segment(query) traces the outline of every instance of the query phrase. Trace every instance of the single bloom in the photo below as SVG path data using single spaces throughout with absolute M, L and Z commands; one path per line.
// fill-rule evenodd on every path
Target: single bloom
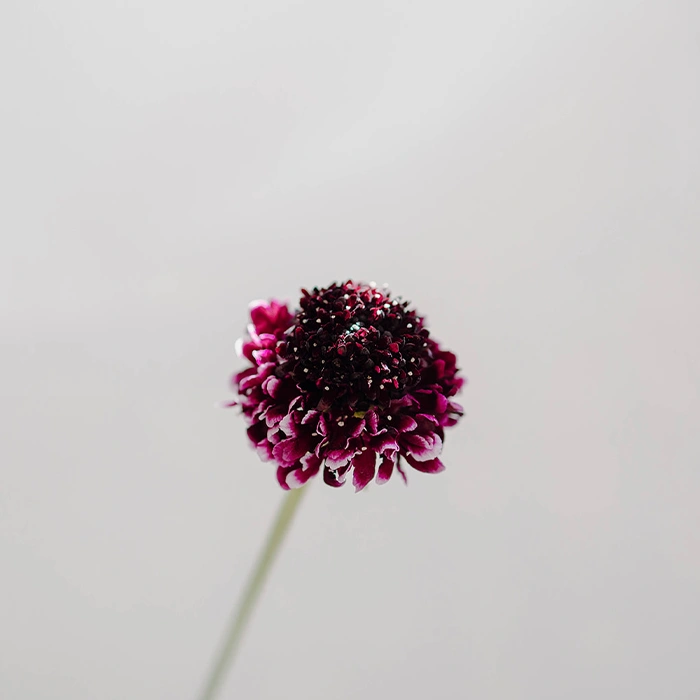
M 308 291 L 303 288 L 298 310 L 294 312 L 278 300 L 252 302 L 247 337 L 238 342 L 237 350 L 251 365 L 233 377 L 233 386 L 239 397 L 229 405 L 239 405 L 249 425 L 247 434 L 262 459 L 276 462 L 278 482 L 285 489 L 300 487 L 322 470 L 324 481 L 335 488 L 342 485 L 350 475 L 358 492 L 374 479 L 380 484 L 389 480 L 395 468 L 406 481 L 402 460 L 418 471 L 435 474 L 445 468 L 439 457 L 443 444 L 445 427 L 454 425 L 463 413 L 462 407 L 452 399 L 465 382 L 458 374 L 455 354 L 442 349 L 425 328 L 424 319 L 399 298 L 394 300 L 387 290 L 350 281 Z

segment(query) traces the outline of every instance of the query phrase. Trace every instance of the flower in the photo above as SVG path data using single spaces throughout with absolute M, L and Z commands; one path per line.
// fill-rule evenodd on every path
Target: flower
M 388 291 L 350 281 L 304 291 L 295 314 L 281 301 L 256 301 L 251 304 L 248 337 L 238 342 L 238 351 L 251 365 L 232 378 L 239 398 L 230 405 L 239 405 L 249 425 L 247 434 L 262 459 L 276 462 L 278 480 L 283 489 L 298 488 L 322 470 L 324 481 L 331 486 L 342 486 L 351 472 L 356 491 L 362 490 L 374 478 L 379 485 L 389 480 L 395 468 L 406 482 L 401 460 L 420 472 L 437 473 L 445 468 L 439 457 L 443 446 L 444 428 L 455 424 L 464 411 L 452 398 L 465 382 L 457 374 L 456 357 L 431 338 L 422 318 L 404 301 L 393 299 Z

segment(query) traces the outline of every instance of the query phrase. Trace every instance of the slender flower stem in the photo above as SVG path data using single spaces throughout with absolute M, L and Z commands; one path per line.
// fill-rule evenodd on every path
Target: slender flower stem
M 200 696 L 201 700 L 212 700 L 224 679 L 226 672 L 231 665 L 247 622 L 264 585 L 267 576 L 291 523 L 297 507 L 306 488 L 291 489 L 280 505 L 275 522 L 269 532 L 267 540 L 228 627 L 225 639 L 210 673 L 204 690 Z

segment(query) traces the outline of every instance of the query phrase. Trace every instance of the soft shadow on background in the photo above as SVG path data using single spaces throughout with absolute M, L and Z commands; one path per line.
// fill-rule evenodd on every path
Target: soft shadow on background
M 299 288 L 350 277 L 387 283 L 426 314 L 436 337 L 457 352 L 470 383 L 463 397 L 468 416 L 447 438 L 442 476 L 411 473 L 408 489 L 398 479 L 360 494 L 313 484 L 269 584 L 222 698 L 385 699 L 700 698 L 697 652 L 700 647 L 700 352 L 700 205 L 700 9 L 696 2 L 258 2 L 10 2 L 0 9 L 1 149 L 0 359 L 3 367 L 0 473 L 0 697 L 15 700 L 188 700 L 198 688 L 281 494 L 271 465 L 258 462 L 235 411 L 222 410 L 249 299 L 273 296 L 293 300 Z

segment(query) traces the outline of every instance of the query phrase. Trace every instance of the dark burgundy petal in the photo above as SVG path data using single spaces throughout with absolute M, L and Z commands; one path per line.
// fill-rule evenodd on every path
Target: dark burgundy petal
M 290 401 L 288 408 L 288 412 L 299 409 L 303 410 L 303 397 L 300 395 L 298 395 Z
M 408 394 L 398 399 L 394 400 L 390 403 L 390 408 L 392 412 L 400 412 L 404 409 L 411 409 L 419 407 L 419 402 L 412 396 Z
M 337 425 L 343 428 L 343 433 L 350 437 L 358 437 L 365 428 L 365 422 L 364 418 L 359 418 L 351 417 L 344 421 L 339 421 Z
M 377 473 L 376 482 L 381 485 L 387 482 L 391 477 L 396 461 L 396 453 L 392 452 L 382 457 Z
M 312 410 L 304 414 L 300 424 L 305 425 L 310 425 L 314 428 L 318 423 L 320 415 L 320 411 Z
M 444 413 L 447 409 L 448 405 L 448 401 L 446 397 L 441 393 L 436 392 L 435 397 L 436 404 L 435 409 L 435 413 Z
M 299 434 L 298 425 L 299 420 L 298 416 L 298 412 L 293 411 L 288 413 L 284 416 L 279 424 L 279 428 L 288 436 L 296 436 Z
M 239 384 L 239 393 L 245 393 L 261 384 L 261 380 L 260 375 L 256 374 L 254 375 L 248 376 L 242 379 Z
M 286 305 L 273 300 L 272 302 L 260 301 L 252 302 L 250 306 L 250 316 L 257 333 L 262 334 L 272 334 L 283 331 L 290 325 L 292 318 Z
M 269 349 L 261 349 L 252 351 L 252 355 L 257 364 L 259 365 L 270 362 L 274 362 L 275 358 L 275 354 L 273 350 Z
M 337 429 L 335 429 L 331 435 L 327 438 L 328 446 L 327 452 L 347 450 L 350 442 L 350 436 Z
M 442 393 L 434 389 L 428 389 L 424 390 L 416 390 L 415 395 L 420 404 L 421 413 L 426 413 L 430 414 L 443 413 L 447 408 L 447 399 Z
M 317 429 L 320 435 L 324 436 L 324 437 L 328 436 L 329 432 L 329 427 L 327 418 L 325 414 L 321 414 L 319 420 Z
M 392 416 L 392 426 L 400 432 L 409 432 L 415 430 L 417 426 L 417 422 L 412 416 L 403 414 Z
M 257 376 L 258 370 L 256 367 L 251 367 L 234 375 L 231 380 L 234 387 L 240 389 L 240 382 L 245 378 L 251 376 Z
M 291 488 L 298 488 L 304 485 L 309 479 L 317 474 L 320 468 L 321 460 L 311 453 L 301 458 L 301 466 L 293 469 L 286 475 L 286 484 Z
M 277 387 L 282 383 L 280 380 L 273 376 L 270 376 L 263 382 L 262 387 L 263 391 L 271 397 L 275 399 Z
M 257 331 L 264 332 L 265 327 L 268 323 L 268 316 L 269 304 L 263 300 L 257 300 L 250 303 L 250 316 Z
M 333 470 L 326 466 L 323 473 L 324 482 L 328 485 L 334 487 L 340 487 L 345 483 L 347 471 L 350 469 L 350 465 Z
M 390 433 L 384 433 L 373 437 L 369 440 L 369 444 L 373 450 L 379 454 L 383 454 L 387 452 L 397 452 L 399 449 L 399 445 L 394 435 Z
M 367 449 L 358 453 L 352 460 L 353 472 L 353 482 L 356 492 L 364 489 L 369 482 L 374 478 L 376 466 L 376 453 L 369 449 Z
M 412 434 L 407 434 L 400 437 L 400 442 L 405 452 L 425 452 L 428 448 L 428 443 L 422 435 Z
M 417 460 L 422 462 L 430 460 L 438 456 L 442 450 L 442 441 L 436 433 L 419 434 L 413 433 L 403 435 L 399 440 L 406 453 L 411 455 Z
M 259 364 L 256 360 L 253 354 L 255 350 L 260 349 L 259 342 L 250 340 L 252 341 L 245 342 L 241 345 L 240 352 L 241 355 L 251 362 L 255 364 Z
M 291 469 L 279 466 L 278 465 L 277 472 L 277 478 L 279 485 L 285 490 L 289 490 L 290 488 L 286 481 L 288 473 L 292 470 Z
M 247 434 L 250 440 L 256 445 L 262 440 L 266 439 L 267 435 L 267 425 L 263 422 L 258 422 L 251 425 L 247 430 Z
M 308 451 L 309 441 L 302 438 L 291 437 L 276 444 L 273 449 L 273 455 L 280 465 L 286 467 L 291 467 Z
M 274 404 L 267 407 L 263 415 L 261 413 L 261 419 L 263 416 L 268 427 L 272 427 L 278 425 L 285 416 L 286 414 L 284 409 Z
M 418 432 L 422 432 L 426 430 L 432 430 L 434 426 L 438 425 L 438 420 L 435 415 L 423 413 L 418 413 L 415 417 L 418 424 Z
M 326 464 L 332 469 L 336 469 L 345 465 L 348 463 L 354 454 L 354 449 L 343 449 L 341 450 L 334 450 L 326 454 L 325 457 Z
M 323 460 L 312 453 L 308 453 L 301 458 L 302 467 L 306 470 L 313 470 L 318 471 L 319 468 Z
M 377 432 L 379 420 L 376 410 L 372 409 L 365 414 L 365 420 L 368 431 L 371 434 L 376 434 Z
M 437 458 L 425 461 L 418 461 L 410 455 L 404 455 L 405 458 L 412 467 L 419 471 L 426 473 L 438 473 L 444 471 L 445 468 L 442 462 Z
M 447 390 L 446 393 L 448 396 L 452 396 L 459 392 L 467 382 L 466 378 L 458 377 L 454 377 L 446 387 Z

